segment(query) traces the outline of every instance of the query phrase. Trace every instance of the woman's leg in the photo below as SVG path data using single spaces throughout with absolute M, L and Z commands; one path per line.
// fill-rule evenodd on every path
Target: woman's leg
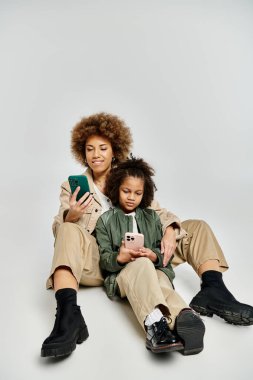
M 178 246 L 176 250 L 175 255 L 172 261 L 174 267 L 184 262 L 188 262 L 193 268 L 197 274 L 201 275 L 203 270 L 215 270 L 217 269 L 222 272 L 228 269 L 228 265 L 220 246 L 213 232 L 207 223 L 201 220 L 189 220 L 182 222 L 182 228 L 187 231 L 187 236 L 182 239 L 178 242 Z
M 69 354 L 76 348 L 76 343 L 80 343 L 89 337 L 88 330 L 80 310 L 80 308 L 77 304 L 77 291 L 79 283 L 90 286 L 95 286 L 102 285 L 103 279 L 99 267 L 99 254 L 97 245 L 93 236 L 92 236 L 75 224 L 71 223 L 64 223 L 59 228 L 56 239 L 54 256 L 50 276 L 47 282 L 47 288 L 53 287 L 56 292 L 55 295 L 57 302 L 57 312 L 54 327 L 49 337 L 43 343 L 41 351 L 41 356 L 60 356 Z
M 234 297 L 228 290 L 223 282 L 222 273 L 228 269 L 228 264 L 214 234 L 209 226 L 206 222 L 199 220 L 188 220 L 182 223 L 182 227 L 187 231 L 187 236 L 180 241 L 176 250 L 172 263 L 175 266 L 187 261 L 201 278 L 202 282 L 200 291 L 191 301 L 190 306 L 201 314 L 211 316 L 215 314 L 226 320 L 227 322 L 239 325 L 248 325 L 253 324 L 253 310 L 252 306 L 240 303 Z
M 99 253 L 97 244 L 95 238 L 77 224 L 71 223 L 63 223 L 58 230 L 55 243 L 54 255 L 50 275 L 47 281 L 47 288 L 53 288 L 57 290 L 64 287 L 69 287 L 77 289 L 78 284 L 89 286 L 99 286 L 103 285 L 103 278 L 99 266 Z M 59 270 L 59 276 L 57 273 Z
M 78 284 L 70 268 L 62 266 L 61 266 L 57 268 L 56 269 L 53 275 L 54 291 L 56 292 L 60 289 L 67 288 L 71 288 L 76 290 L 77 292 L 78 288 Z

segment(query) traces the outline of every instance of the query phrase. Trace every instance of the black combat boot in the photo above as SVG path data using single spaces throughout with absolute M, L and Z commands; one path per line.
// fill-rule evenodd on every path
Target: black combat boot
M 55 295 L 57 302 L 57 310 L 55 322 L 53 329 L 48 338 L 43 342 L 41 350 L 41 356 L 46 357 L 51 356 L 56 357 L 68 355 L 74 351 L 77 343 L 79 344 L 88 338 L 89 335 L 88 330 L 83 317 L 81 313 L 80 308 L 76 303 L 76 290 L 69 288 L 57 290 Z
M 235 299 L 235 297 L 229 292 L 224 283 L 222 277 L 222 273 L 210 270 L 203 273 L 202 278 L 201 290 L 197 294 L 191 301 L 190 305 L 194 310 L 203 315 L 211 317 L 215 314 L 222 318 L 227 322 L 232 324 L 246 326 L 253 324 L 253 307 L 249 305 L 241 303 Z
M 203 322 L 199 316 L 192 310 L 187 308 L 182 310 L 177 317 L 175 323 L 175 331 L 184 344 L 184 348 L 181 352 L 185 355 L 191 355 L 196 354 L 202 351 L 204 346 L 203 339 L 205 331 L 205 327 Z

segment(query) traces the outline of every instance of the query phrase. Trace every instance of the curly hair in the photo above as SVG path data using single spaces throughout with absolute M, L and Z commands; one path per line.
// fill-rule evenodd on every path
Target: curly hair
M 154 193 L 157 189 L 153 180 L 151 177 L 154 176 L 155 172 L 153 168 L 141 158 L 136 158 L 132 156 L 125 161 L 118 164 L 117 167 L 111 169 L 110 173 L 107 178 L 105 188 L 105 194 L 110 198 L 113 205 L 119 205 L 119 188 L 125 179 L 130 176 L 143 179 L 144 183 L 144 191 L 142 199 L 139 207 L 144 208 L 149 207 L 154 197 Z
M 114 155 L 114 164 L 125 160 L 132 146 L 132 136 L 130 130 L 126 125 L 125 122 L 115 115 L 104 113 L 97 113 L 81 119 L 82 120 L 73 127 L 71 134 L 71 150 L 76 160 L 80 163 L 87 166 L 86 161 L 85 145 L 88 138 L 93 135 L 99 135 L 109 140 L 111 144 Z

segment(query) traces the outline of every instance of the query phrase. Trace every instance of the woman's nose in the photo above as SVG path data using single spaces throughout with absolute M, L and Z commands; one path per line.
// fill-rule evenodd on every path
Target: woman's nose
M 93 156 L 97 158 L 98 156 L 99 158 L 99 150 L 95 148 L 93 152 Z

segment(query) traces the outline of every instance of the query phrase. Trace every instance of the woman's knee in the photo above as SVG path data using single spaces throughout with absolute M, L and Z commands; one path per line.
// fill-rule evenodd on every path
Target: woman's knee
M 58 234 L 61 233 L 68 231 L 76 230 L 76 225 L 73 223 L 69 222 L 65 222 L 60 225 L 58 230 Z

